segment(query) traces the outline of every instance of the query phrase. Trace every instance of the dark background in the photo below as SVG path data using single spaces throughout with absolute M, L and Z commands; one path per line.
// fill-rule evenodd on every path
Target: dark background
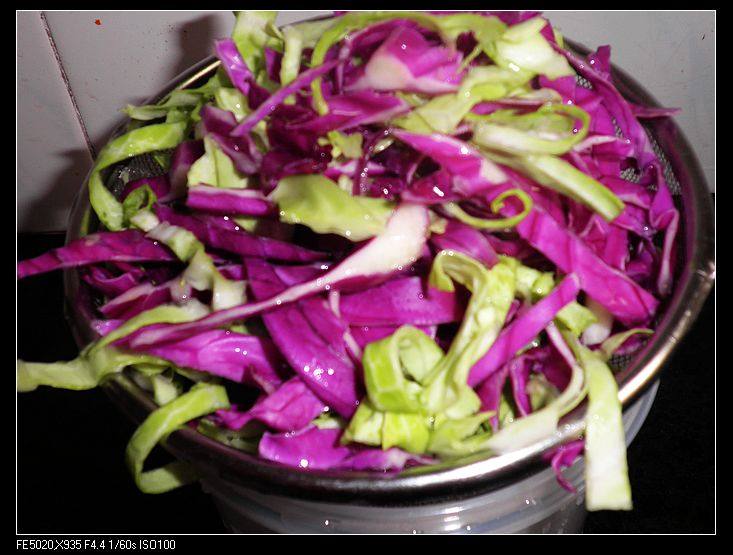
M 135 428 L 99 390 L 77 392 L 40 388 L 32 393 L 17 394 L 17 531 L 23 533 L 221 533 L 225 531 L 212 500 L 195 484 L 163 495 L 144 495 L 137 490 L 124 464 L 124 448 Z M 629 449 L 628 458 L 635 510 L 628 512 L 600 512 L 588 514 L 584 531 L 588 533 L 714 533 L 714 448 L 715 332 L 713 291 L 695 325 L 679 347 L 666 369 L 648 419 Z M 21 359 L 48 362 L 76 357 L 77 349 L 62 313 L 62 272 L 55 272 L 17 282 L 17 356 Z M 32 257 L 64 243 L 61 234 L 18 234 L 18 260 Z

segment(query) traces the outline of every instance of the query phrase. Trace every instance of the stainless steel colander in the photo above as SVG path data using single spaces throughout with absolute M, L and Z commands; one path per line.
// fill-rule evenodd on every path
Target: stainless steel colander
M 395 476 L 367 472 L 299 470 L 277 464 L 226 446 L 187 428 L 172 433 L 165 446 L 175 457 L 190 462 L 200 474 L 260 491 L 312 499 L 383 505 L 415 504 L 488 492 L 541 469 L 543 454 L 582 433 L 585 406 L 581 405 L 565 417 L 555 435 L 519 451 L 491 458 L 481 454 L 434 466 L 414 468 Z M 695 154 L 680 130 L 673 121 L 651 120 L 646 128 L 664 165 L 665 176 L 681 214 L 674 291 L 661 307 L 654 336 L 635 355 L 613 359 L 622 404 L 626 407 L 651 385 L 676 347 L 694 322 L 714 282 L 714 233 L 711 197 Z M 91 326 L 90 295 L 75 269 L 65 271 L 66 313 L 77 341 L 82 346 L 97 338 Z M 122 374 L 102 386 L 114 402 L 135 421 L 142 421 L 156 406 L 149 395 Z M 120 191 L 123 173 L 133 179 L 159 174 L 163 171 L 151 156 L 140 156 L 114 166 L 108 173 L 107 184 L 114 193 Z M 220 63 L 212 56 L 184 72 L 149 101 L 156 102 L 174 89 L 195 86 L 213 74 Z M 89 204 L 86 183 L 79 193 L 71 214 L 67 242 L 78 238 L 84 229 L 95 229 L 95 218 Z M 619 90 L 630 101 L 649 106 L 660 106 L 635 80 L 614 66 L 611 73 Z M 588 54 L 588 49 L 567 40 L 569 48 L 582 55 Z M 115 134 L 123 132 L 122 125 Z

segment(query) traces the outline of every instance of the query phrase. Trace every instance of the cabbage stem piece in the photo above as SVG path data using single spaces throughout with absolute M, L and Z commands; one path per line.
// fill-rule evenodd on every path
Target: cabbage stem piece
M 336 183 L 321 175 L 297 175 L 283 178 L 268 198 L 278 204 L 281 221 L 292 224 L 302 224 L 321 234 L 332 233 L 340 235 L 354 241 L 359 241 L 373 237 L 382 232 L 394 210 L 395 203 L 383 199 L 358 196 L 354 196 L 340 188 Z
M 533 202 L 531 198 L 527 193 L 520 189 L 510 189 L 500 194 L 492 201 L 490 206 L 493 213 L 497 213 L 504 208 L 504 202 L 508 197 L 513 197 L 519 200 L 522 204 L 523 208 L 518 214 L 506 218 L 494 219 L 479 218 L 466 213 L 457 203 L 446 203 L 443 208 L 451 216 L 460 221 L 478 229 L 501 230 L 510 228 L 515 226 L 523 220 L 529 213 L 533 206 Z
M 153 470 L 143 471 L 143 466 L 146 458 L 155 446 L 178 428 L 191 420 L 211 413 L 217 410 L 229 408 L 229 403 L 225 387 L 218 385 L 201 383 L 194 386 L 186 393 L 174 399 L 151 413 L 134 433 L 127 446 L 125 456 L 127 464 L 139 489 L 144 493 L 163 493 L 197 480 L 195 472 L 185 463 L 178 461 Z
M 584 369 L 588 390 L 588 406 L 585 418 L 585 458 L 586 504 L 588 510 L 632 510 L 631 490 L 628 475 L 625 436 L 622 418 L 622 409 L 618 394 L 618 387 L 612 372 L 605 362 L 602 355 L 583 346 L 572 333 L 564 333 L 566 340 Z
M 106 228 L 112 231 L 117 231 L 123 229 L 124 219 L 124 213 L 123 206 L 105 186 L 101 174 L 102 170 L 116 163 L 131 157 L 146 153 L 173 148 L 183 141 L 188 127 L 187 122 L 175 122 L 150 125 L 133 130 L 115 139 L 106 145 L 99 154 L 91 174 L 89 182 L 89 190 L 90 202 L 97 215 Z

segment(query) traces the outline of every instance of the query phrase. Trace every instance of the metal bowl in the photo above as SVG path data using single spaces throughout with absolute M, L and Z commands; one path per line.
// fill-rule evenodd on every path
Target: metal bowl
M 310 499 L 386 506 L 432 502 L 488 492 L 534 473 L 543 468 L 542 455 L 561 444 L 579 436 L 583 430 L 584 403 L 563 419 L 555 435 L 519 451 L 490 458 L 480 454 L 435 466 L 412 468 L 394 476 L 368 472 L 298 470 L 265 460 L 221 444 L 188 428 L 180 429 L 169 436 L 164 446 L 175 456 L 192 464 L 203 475 L 263 492 Z M 620 399 L 626 408 L 655 381 L 663 366 L 694 322 L 714 282 L 714 233 L 711 198 L 705 179 L 690 144 L 673 121 L 651 120 L 647 130 L 660 149 L 670 185 L 681 214 L 681 222 L 674 290 L 662 307 L 653 338 L 616 372 Z M 85 345 L 97 337 L 90 325 L 91 316 L 88 292 L 74 269 L 65 271 L 66 313 L 79 346 Z M 115 403 L 136 422 L 142 421 L 156 406 L 148 394 L 122 374 L 104 383 L 103 388 Z M 213 56 L 182 73 L 148 102 L 155 102 L 174 89 L 190 87 L 213 73 L 220 63 Z M 95 226 L 85 183 L 78 195 L 71 213 L 67 242 L 78 238 L 82 232 Z M 619 90 L 630 102 L 659 107 L 655 99 L 627 74 L 614 66 L 611 73 Z M 583 46 L 567 41 L 569 48 L 585 56 L 589 51 Z

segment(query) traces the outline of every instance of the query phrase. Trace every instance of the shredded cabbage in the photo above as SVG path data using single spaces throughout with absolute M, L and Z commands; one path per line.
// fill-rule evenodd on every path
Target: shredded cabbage
M 147 455 L 173 431 L 195 419 L 192 429 L 228 446 L 298 469 L 343 469 L 391 472 L 481 453 L 487 457 L 513 452 L 555 435 L 562 417 L 586 400 L 584 437 L 548 455 L 563 487 L 572 489 L 559 472 L 584 452 L 586 463 L 586 506 L 591 510 L 632 508 L 620 403 L 609 358 L 638 351 L 674 284 L 677 235 L 682 223 L 659 159 L 640 120 L 670 116 L 674 110 L 641 107 L 626 101 L 611 80 L 609 49 L 603 46 L 585 61 L 564 48 L 562 36 L 535 12 L 351 12 L 278 28 L 272 11 L 239 11 L 231 37 L 213 43 L 221 65 L 200 87 L 174 90 L 157 104 L 127 107 L 128 130 L 101 150 L 89 179 L 89 201 L 99 221 L 86 217 L 83 238 L 17 265 L 19 279 L 62 268 L 77 268 L 90 303 L 85 307 L 99 336 L 72 361 L 52 363 L 17 362 L 17 391 L 46 386 L 80 390 L 96 387 L 123 371 L 158 404 L 129 442 L 126 459 L 140 490 L 156 494 L 195 480 L 196 471 L 180 462 L 147 472 L 142 469 Z M 123 163 L 142 154 L 154 157 L 161 170 L 135 180 Z M 108 189 L 105 181 L 113 170 L 122 178 L 121 192 Z M 638 170 L 638 183 L 621 177 L 631 168 Z M 578 85 L 578 75 L 591 82 L 592 90 Z

